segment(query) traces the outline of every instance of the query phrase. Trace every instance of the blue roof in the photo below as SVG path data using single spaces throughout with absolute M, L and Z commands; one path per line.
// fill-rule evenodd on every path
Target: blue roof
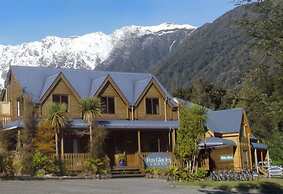
M 113 81 L 117 86 L 120 90 L 130 105 L 135 105 L 136 101 L 142 93 L 147 86 L 150 80 L 154 79 L 163 92 L 168 98 L 172 98 L 170 94 L 167 91 L 154 76 L 148 73 L 134 73 L 114 72 L 98 71 L 81 69 L 79 70 L 76 69 L 58 68 L 38 67 L 20 66 L 11 66 L 10 70 L 22 87 L 26 93 L 31 95 L 34 102 L 40 102 L 41 98 L 56 79 L 61 72 L 81 98 L 90 97 L 100 88 L 104 81 L 107 76 L 110 76 Z
M 23 128 L 23 123 L 19 118 L 18 120 L 12 121 L 6 123 L 1 130 L 1 131 L 5 131 L 21 128 Z
M 234 108 L 236 109 L 228 109 L 224 110 L 214 111 L 209 110 L 207 113 L 207 119 L 206 124 L 207 128 L 215 132 L 224 133 L 236 132 L 240 132 L 241 128 L 242 121 L 243 115 L 243 109 L 239 108 Z
M 230 140 L 217 137 L 209 137 L 211 138 L 207 138 L 205 141 L 203 140 L 199 143 L 199 147 L 201 148 L 205 147 L 205 146 L 209 148 L 210 147 L 215 147 L 232 146 L 236 146 L 236 143 L 234 141 Z
M 179 125 L 178 121 L 174 121 L 154 120 L 99 120 L 101 121 L 97 121 L 97 124 L 102 127 L 109 129 L 168 129 L 166 130 L 172 129 L 176 129 L 180 126 Z M 67 129 L 84 129 L 88 128 L 88 126 L 87 122 L 82 119 L 71 119 L 73 120 L 69 120 Z M 23 123 L 20 119 L 15 121 L 9 122 L 0 130 L 6 131 L 7 130 L 11 130 L 21 128 L 23 128 Z
M 107 121 L 98 121 L 98 124 L 106 128 L 113 129 L 177 129 L 179 126 L 179 122 L 177 121 L 173 121 L 155 120 L 109 120 Z
M 255 149 L 266 150 L 267 150 L 267 145 L 266 144 L 258 143 L 251 143 L 253 148 Z

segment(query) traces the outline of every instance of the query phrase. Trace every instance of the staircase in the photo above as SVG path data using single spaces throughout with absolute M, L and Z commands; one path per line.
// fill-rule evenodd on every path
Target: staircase
M 138 168 L 132 168 L 127 167 L 123 168 L 113 168 L 111 171 L 112 178 L 120 178 L 137 177 L 144 177 L 144 173 Z

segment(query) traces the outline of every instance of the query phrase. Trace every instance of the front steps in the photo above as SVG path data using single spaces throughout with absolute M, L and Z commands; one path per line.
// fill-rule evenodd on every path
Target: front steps
M 111 171 L 112 178 L 119 178 L 136 177 L 144 177 L 144 175 L 139 168 L 132 168 L 127 167 L 123 168 L 113 168 Z

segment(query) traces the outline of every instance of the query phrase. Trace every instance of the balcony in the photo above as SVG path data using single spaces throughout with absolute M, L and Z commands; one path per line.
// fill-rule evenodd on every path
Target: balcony
M 4 126 L 7 122 L 11 120 L 11 109 L 10 102 L 6 102 L 2 101 L 1 103 L 0 101 L 0 127 Z

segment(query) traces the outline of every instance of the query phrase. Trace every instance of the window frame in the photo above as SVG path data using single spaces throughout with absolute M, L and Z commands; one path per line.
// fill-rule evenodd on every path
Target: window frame
M 102 96 L 100 97 L 101 105 L 101 113 L 104 114 L 111 114 L 111 115 L 115 114 L 116 109 L 115 106 L 115 97 L 113 96 Z M 113 111 L 114 112 L 110 111 L 112 108 L 110 108 L 109 103 L 109 99 L 113 99 Z M 105 103 L 106 101 L 105 105 L 105 109 L 104 110 L 103 105 L 102 101 L 104 101 L 101 99 L 105 98 Z
M 160 101 L 158 97 L 146 97 L 145 100 L 145 113 L 148 115 L 160 115 Z M 148 108 L 147 104 L 148 105 L 147 103 L 149 99 L 151 104 L 150 107 L 151 105 L 150 111 L 148 111 Z M 157 100 L 157 107 L 154 107 L 154 100 Z
M 66 110 L 67 108 L 66 112 L 69 112 L 69 109 L 70 99 L 68 94 L 52 94 L 52 102 L 54 103 L 65 104 L 66 104 Z M 65 102 L 62 103 L 62 96 L 63 97 L 67 97 L 66 100 L 67 98 L 67 103 L 63 103 Z M 55 102 L 54 100 L 54 96 L 59 96 L 59 102 Z

